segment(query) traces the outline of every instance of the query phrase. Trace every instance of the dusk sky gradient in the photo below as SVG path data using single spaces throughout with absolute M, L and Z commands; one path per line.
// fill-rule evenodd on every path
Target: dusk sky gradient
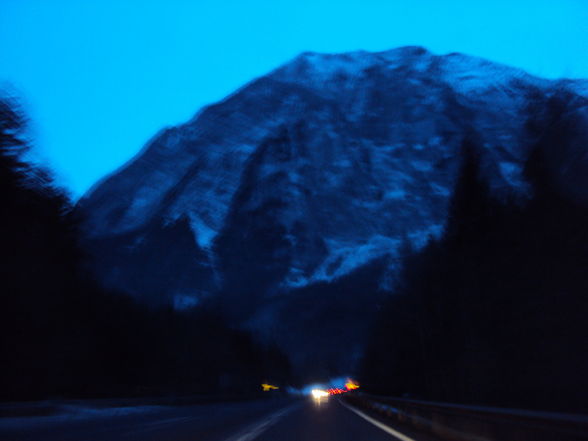
M 588 0 L 403 1 L 339 0 L 240 1 L 54 0 L 0 0 L 0 87 L 20 96 L 32 123 L 32 130 L 39 157 L 55 170 L 59 181 L 77 198 L 97 180 L 118 167 L 139 151 L 161 128 L 188 120 L 203 106 L 219 100 L 253 78 L 264 74 L 304 51 L 343 52 L 361 49 L 379 51 L 407 45 L 421 45 L 435 53 L 462 52 L 519 67 L 533 74 L 550 78 L 588 78 Z

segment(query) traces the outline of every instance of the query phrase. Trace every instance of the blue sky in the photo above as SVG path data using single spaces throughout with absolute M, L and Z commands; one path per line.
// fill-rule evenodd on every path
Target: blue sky
M 20 95 L 31 119 L 39 157 L 54 169 L 60 182 L 77 198 L 99 178 L 115 169 L 131 157 L 161 128 L 187 120 L 202 106 L 222 98 L 247 81 L 267 72 L 303 51 L 340 52 L 362 49 L 377 51 L 405 45 L 423 45 L 435 53 L 462 52 L 520 67 L 534 74 L 546 77 L 588 78 L 588 0 L 443 1 L 439 0 L 376 1 L 316 0 L 269 1 L 147 0 L 0 0 L 0 87 L 8 88 Z

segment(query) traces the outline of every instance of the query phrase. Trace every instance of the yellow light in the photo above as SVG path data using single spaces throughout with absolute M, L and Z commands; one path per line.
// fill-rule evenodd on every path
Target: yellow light
M 348 380 L 345 385 L 346 389 L 349 390 L 359 389 L 359 384 L 353 380 L 349 379 Z
M 271 390 L 276 390 L 280 388 L 278 387 L 270 384 L 264 383 L 260 385 L 265 393 Z

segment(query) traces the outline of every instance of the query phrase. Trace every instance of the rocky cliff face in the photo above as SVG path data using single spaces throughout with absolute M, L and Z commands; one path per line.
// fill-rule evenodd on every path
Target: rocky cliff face
M 556 89 L 564 89 L 577 103 L 574 118 L 587 122 L 586 101 L 587 82 L 567 80 L 552 81 L 533 77 L 519 70 L 462 54 L 434 55 L 420 47 L 406 47 L 378 53 L 358 52 L 335 55 L 305 53 L 267 75 L 253 81 L 224 100 L 202 110 L 188 123 L 161 131 L 132 161 L 96 185 L 78 204 L 86 214 L 88 235 L 96 250 L 95 269 L 108 284 L 151 302 L 172 302 L 179 306 L 192 304 L 207 293 L 222 292 L 244 321 L 263 315 L 259 307 L 279 298 L 284 311 L 284 293 L 326 281 L 338 280 L 377 258 L 394 257 L 404 238 L 418 244 L 442 231 L 452 190 L 460 164 L 460 145 L 465 136 L 476 138 L 483 175 L 497 196 L 508 194 L 524 196 L 527 190 L 521 170 L 531 148 L 525 125 L 531 110 L 539 108 Z M 588 185 L 585 144 L 579 143 L 574 152 L 552 152 L 560 165 L 562 188 L 566 189 L 566 176 L 574 175 L 574 185 Z

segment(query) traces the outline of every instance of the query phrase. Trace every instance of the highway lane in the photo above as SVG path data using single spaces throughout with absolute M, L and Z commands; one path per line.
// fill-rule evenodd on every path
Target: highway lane
M 275 424 L 270 427 L 255 440 L 257 441 L 362 441 L 389 441 L 394 439 L 389 434 L 362 418 L 343 406 L 338 399 L 331 398 L 318 402 L 313 402 L 309 400 L 297 409 L 285 416 Z
M 401 428 L 391 426 L 389 422 L 381 420 L 377 417 L 366 413 L 347 404 L 341 399 L 330 397 L 326 400 L 319 401 L 313 400 L 308 400 L 302 405 L 285 415 L 254 438 L 246 438 L 231 441 L 290 441 L 391 441 L 395 440 L 406 441 L 439 441 L 431 437 Z
M 430 441 L 430 439 L 408 433 L 403 429 L 393 428 L 386 422 L 380 422 L 373 416 L 366 415 L 363 411 L 349 407 L 338 399 L 331 397 L 320 402 L 310 399 L 282 399 L 235 403 L 222 403 L 173 407 L 163 406 L 147 406 L 86 414 L 43 417 L 0 418 L 0 440 L 5 441 L 309 441 Z

